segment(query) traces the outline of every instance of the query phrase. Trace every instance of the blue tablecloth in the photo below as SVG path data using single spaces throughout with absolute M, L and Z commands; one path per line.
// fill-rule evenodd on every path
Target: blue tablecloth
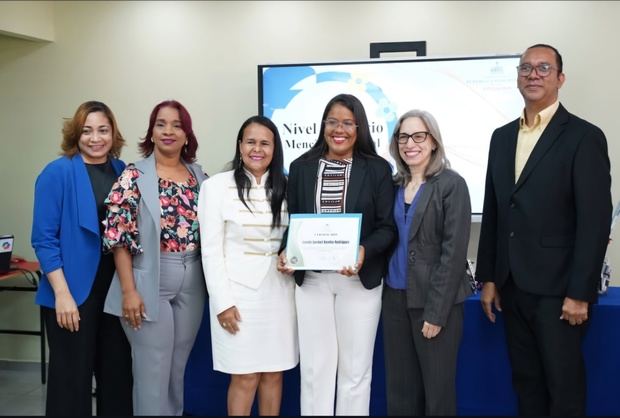
M 465 303 L 465 317 L 464 330 L 457 367 L 458 415 L 516 415 L 517 410 L 516 399 L 510 380 L 510 368 L 504 336 L 503 319 L 500 312 L 496 324 L 492 324 L 483 316 L 478 296 L 472 296 Z M 620 287 L 611 287 L 606 295 L 601 296 L 593 309 L 590 327 L 584 342 L 588 384 L 587 415 L 620 415 L 620 392 L 613 382 L 620 374 Z M 187 366 L 185 381 L 185 413 L 189 415 L 216 416 L 226 415 L 226 395 L 228 383 L 228 375 L 212 371 L 208 308 Z M 382 328 L 380 324 L 375 347 L 370 414 L 378 416 L 386 415 Z M 288 416 L 299 415 L 299 368 L 285 372 L 281 415 Z

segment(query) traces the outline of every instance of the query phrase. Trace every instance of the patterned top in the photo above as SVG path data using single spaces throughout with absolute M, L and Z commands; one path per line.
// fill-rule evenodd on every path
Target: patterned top
M 320 158 L 317 176 L 317 190 L 315 206 L 317 213 L 346 213 L 345 207 L 347 191 L 352 164 L 352 159 L 338 160 L 329 160 Z
M 173 252 L 190 251 L 200 248 L 199 233 L 199 225 L 197 216 L 198 194 L 198 183 L 194 176 L 190 174 L 188 181 L 179 183 L 166 179 L 159 178 L 159 197 L 161 212 L 160 223 L 161 227 L 160 250 L 166 252 Z M 133 164 L 129 164 L 123 172 L 113 187 L 105 202 L 107 209 L 106 219 L 103 221 L 105 228 L 103 239 L 104 250 L 110 250 L 115 247 L 125 247 L 134 255 L 143 253 L 143 249 L 139 241 L 139 232 L 137 228 L 137 212 L 141 196 L 136 181 L 140 174 Z

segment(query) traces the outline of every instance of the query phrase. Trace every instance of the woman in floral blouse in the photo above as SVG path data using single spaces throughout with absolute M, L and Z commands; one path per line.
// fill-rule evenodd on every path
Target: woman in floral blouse
M 200 257 L 200 245 L 197 212 L 199 186 L 206 177 L 199 165 L 194 163 L 197 146 L 189 112 L 177 101 L 164 101 L 153 108 L 146 137 L 139 145 L 145 159 L 127 166 L 113 187 L 106 201 L 107 209 L 103 247 L 113 251 L 117 271 L 106 300 L 106 311 L 122 317 L 122 325 L 132 347 L 134 386 L 134 415 L 183 415 L 183 384 L 185 367 L 201 322 L 206 293 Z

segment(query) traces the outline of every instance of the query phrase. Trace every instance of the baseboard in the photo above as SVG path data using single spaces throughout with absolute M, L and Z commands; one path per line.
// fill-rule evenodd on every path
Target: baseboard
M 41 362 L 25 361 L 18 361 L 4 360 L 0 360 L 0 370 L 26 371 L 35 371 L 40 372 L 41 368 Z

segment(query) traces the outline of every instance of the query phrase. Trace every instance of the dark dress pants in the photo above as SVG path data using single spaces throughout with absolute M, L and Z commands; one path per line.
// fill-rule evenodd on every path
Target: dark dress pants
M 110 267 L 114 272 L 113 265 L 106 268 L 101 265 L 90 294 L 85 302 L 78 308 L 80 316 L 79 331 L 71 332 L 58 326 L 55 309 L 44 308 L 44 315 L 49 347 L 49 376 L 47 386 L 46 415 L 85 416 L 92 416 L 92 378 L 95 374 L 97 387 L 96 398 L 97 415 L 132 415 L 132 383 L 131 350 L 125 334 L 122 329 L 119 318 L 103 312 L 103 306 L 111 278 Z
M 536 295 L 520 290 L 510 278 L 500 292 L 509 356 L 511 360 L 513 385 L 518 397 L 519 414 L 529 416 L 536 415 L 573 416 L 586 414 L 586 377 L 581 345 L 588 323 L 572 326 L 565 320 L 560 320 L 564 298 Z
M 457 402 L 456 397 L 456 369 L 458 352 L 462 334 L 464 313 L 462 304 L 453 305 L 445 325 L 436 337 L 429 339 L 425 338 L 422 333 L 424 309 L 408 309 L 405 290 L 395 290 L 386 285 L 383 292 L 382 316 L 383 326 L 386 381 L 387 415 L 394 416 L 456 415 Z

